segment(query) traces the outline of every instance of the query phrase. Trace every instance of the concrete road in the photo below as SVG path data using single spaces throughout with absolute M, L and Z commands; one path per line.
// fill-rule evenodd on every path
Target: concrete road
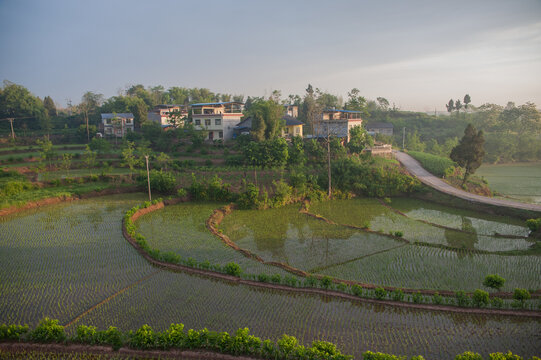
M 541 205 L 523 203 L 515 201 L 491 198 L 470 193 L 456 188 L 450 185 L 441 179 L 435 176 L 424 169 L 419 162 L 409 155 L 399 151 L 395 151 L 394 154 L 396 158 L 411 174 L 419 179 L 423 183 L 441 192 L 470 201 L 498 206 L 502 206 L 520 209 L 536 211 L 541 212 Z

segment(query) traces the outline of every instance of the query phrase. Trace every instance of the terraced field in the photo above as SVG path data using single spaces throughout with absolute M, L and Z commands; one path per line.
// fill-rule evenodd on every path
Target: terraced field
M 288 273 L 276 267 L 262 264 L 246 257 L 223 243 L 220 239 L 209 232 L 206 227 L 206 221 L 214 210 L 225 205 L 217 203 L 182 203 L 176 205 L 168 206 L 163 209 L 142 216 L 135 222 L 138 232 L 145 236 L 150 247 L 164 252 L 171 251 L 178 254 L 185 259 L 192 258 L 200 262 L 207 261 L 211 264 L 217 264 L 224 265 L 230 262 L 237 262 L 245 273 L 256 274 L 262 273 L 271 274 L 277 273 L 284 275 Z
M 309 212 L 319 214 L 337 223 L 362 227 L 367 225 L 383 233 L 401 231 L 411 244 L 378 234 L 372 234 L 338 225 L 331 225 L 298 212 L 298 205 L 263 211 L 235 211 L 223 220 L 221 230 L 240 246 L 254 252 L 267 261 L 280 261 L 306 271 L 343 279 L 388 286 L 441 290 L 461 290 L 472 291 L 481 287 L 485 275 L 496 273 L 507 279 L 504 290 L 512 291 L 517 287 L 532 289 L 541 288 L 541 255 L 499 255 L 500 251 L 527 250 L 533 243 L 523 238 L 494 237 L 495 232 L 507 235 L 525 236 L 529 231 L 516 220 L 472 214 L 463 215 L 460 221 L 472 224 L 468 229 L 459 228 L 458 210 L 443 207 L 425 210 L 418 201 L 393 200 L 401 209 L 414 214 L 411 218 L 398 214 L 373 199 L 353 199 L 312 204 Z M 438 227 L 417 220 L 440 222 L 449 229 Z M 493 253 L 481 253 L 469 250 L 485 250 Z M 416 242 L 430 244 L 430 246 L 421 245 Z
M 472 349 L 485 355 L 490 352 L 510 350 L 524 356 L 538 355 L 541 351 L 541 342 L 535 341 L 541 332 L 541 320 L 525 317 L 502 317 L 415 310 L 339 300 L 320 296 L 279 292 L 226 283 L 195 276 L 152 268 L 122 237 L 120 224 L 124 211 L 145 199 L 143 194 L 110 196 L 50 206 L 0 218 L 0 322 L 27 323 L 34 327 L 43 316 L 57 317 L 72 332 L 78 324 L 93 324 L 103 328 L 109 325 L 118 326 L 124 330 L 135 329 L 146 323 L 158 330 L 163 330 L 173 322 L 182 322 L 189 328 L 204 328 L 230 331 L 246 326 L 259 337 L 275 338 L 284 333 L 294 335 L 305 344 L 316 338 L 336 342 L 344 352 L 359 356 L 362 351 L 369 350 L 408 355 L 421 354 L 428 359 L 451 359 L 458 353 Z M 300 233 L 307 245 L 296 250 L 292 245 L 286 250 L 298 254 L 313 246 L 309 242 L 319 234 L 331 240 L 340 227 L 332 226 L 298 213 L 295 206 L 270 214 L 287 219 L 298 215 L 300 220 L 274 230 L 279 234 L 278 239 Z M 190 235 L 184 242 L 199 236 L 199 246 L 210 243 L 199 222 L 212 207 L 186 205 L 175 210 L 194 215 L 189 221 L 180 217 L 175 220 Z M 366 242 L 368 251 L 377 251 L 394 244 L 395 240 L 379 235 L 370 240 L 361 239 L 361 234 L 348 228 L 337 241 Z M 153 226 L 150 220 L 145 226 L 159 228 L 166 217 L 157 216 Z M 184 246 L 163 242 L 163 246 L 185 252 Z M 277 250 L 264 248 L 270 243 L 260 239 L 259 246 L 271 254 Z M 213 253 L 215 248 L 209 247 L 200 251 L 201 256 Z M 258 234 L 272 234 L 273 222 L 269 220 L 267 230 Z M 252 228 L 238 228 L 239 233 L 255 232 Z M 348 255 L 348 251 L 335 252 L 336 258 Z M 313 261 L 313 265 L 325 265 L 326 261 Z M 401 251 L 402 247 L 387 252 Z

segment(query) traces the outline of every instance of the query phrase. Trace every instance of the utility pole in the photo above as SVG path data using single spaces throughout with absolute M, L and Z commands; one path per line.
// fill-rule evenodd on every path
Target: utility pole
M 10 122 L 11 128 L 11 132 L 12 138 L 14 141 L 15 137 L 13 125 L 14 118 L 8 118 L 8 119 Z
M 405 150 L 405 127 L 403 127 L 403 143 L 402 150 Z
M 145 155 L 146 163 L 147 173 L 148 191 L 149 197 L 149 201 L 151 201 L 151 192 L 150 185 L 149 168 L 149 161 L 148 163 L 149 156 L 147 155 Z

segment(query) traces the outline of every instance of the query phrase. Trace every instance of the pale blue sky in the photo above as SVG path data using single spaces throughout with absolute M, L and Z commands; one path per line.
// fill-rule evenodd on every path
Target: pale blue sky
M 445 110 L 444 104 L 451 98 L 461 98 L 468 92 L 474 104 L 532 101 L 541 106 L 541 0 L 425 1 L 305 1 L 207 0 L 203 1 L 71 0 L 0 0 L 0 80 L 6 79 L 25 86 L 41 98 L 48 95 L 63 106 L 68 98 L 77 104 L 85 91 L 95 91 L 109 97 L 132 84 L 195 87 L 206 87 L 216 92 L 261 96 L 270 94 L 273 89 L 280 89 L 284 97 L 291 93 L 303 94 L 307 84 L 344 97 L 355 86 L 368 98 L 385 97 L 405 110 Z

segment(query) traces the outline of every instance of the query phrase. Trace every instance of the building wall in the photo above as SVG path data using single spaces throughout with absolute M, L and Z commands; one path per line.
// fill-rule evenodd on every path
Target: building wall
M 303 137 L 303 125 L 291 125 L 289 126 L 285 126 L 283 130 L 282 131 L 282 137 L 288 137 L 299 136 Z

